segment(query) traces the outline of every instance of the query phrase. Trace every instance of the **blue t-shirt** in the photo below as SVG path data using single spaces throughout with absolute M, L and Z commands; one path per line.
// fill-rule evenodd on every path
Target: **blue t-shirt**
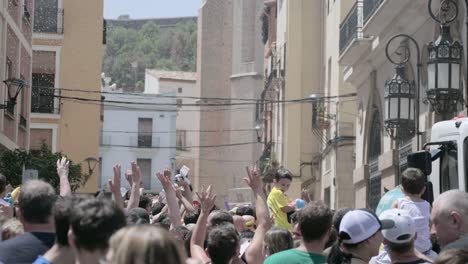
M 32 263 L 34 264 L 52 264 L 54 263 L 50 262 L 42 256 L 40 256 L 36 259 L 37 260 Z
M 34 262 L 38 257 L 38 256 L 42 255 L 52 247 L 55 241 L 55 233 L 35 232 L 27 232 L 23 234 L 2 242 L 0 242 L 0 263 L 2 262 L 6 264 L 30 264 Z

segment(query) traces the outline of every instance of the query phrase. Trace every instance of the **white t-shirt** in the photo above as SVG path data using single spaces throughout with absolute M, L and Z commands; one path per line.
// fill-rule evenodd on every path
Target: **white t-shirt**
M 432 249 L 432 244 L 430 238 L 430 219 L 431 209 L 430 204 L 426 201 L 415 202 L 406 197 L 398 198 L 398 208 L 408 211 L 413 218 L 415 222 L 417 233 L 417 238 L 415 242 L 415 248 L 419 251 L 423 253 L 427 251 Z

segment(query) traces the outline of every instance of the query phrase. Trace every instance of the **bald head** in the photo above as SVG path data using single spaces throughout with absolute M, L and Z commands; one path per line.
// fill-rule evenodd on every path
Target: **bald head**
M 44 181 L 36 180 L 31 180 L 24 183 L 21 187 L 20 193 L 18 199 L 18 206 L 21 213 L 22 217 L 26 222 L 38 224 L 46 224 L 49 220 L 52 215 L 52 210 L 54 206 L 56 199 L 56 195 L 54 190 L 52 186 Z
M 458 190 L 451 190 L 443 193 L 436 199 L 434 203 L 434 207 L 437 207 L 439 213 L 442 214 L 447 215 L 454 211 L 467 218 L 468 218 L 468 193 Z

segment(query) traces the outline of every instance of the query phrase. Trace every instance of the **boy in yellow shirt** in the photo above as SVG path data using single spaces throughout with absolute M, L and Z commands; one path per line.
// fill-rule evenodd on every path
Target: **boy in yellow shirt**
M 275 227 L 284 228 L 290 231 L 292 230 L 292 227 L 288 220 L 287 214 L 295 211 L 295 207 L 289 206 L 290 202 L 285 195 L 285 192 L 287 192 L 290 186 L 292 181 L 292 177 L 290 172 L 287 169 L 281 168 L 277 171 L 274 181 L 274 186 L 271 191 L 269 195 L 267 200 L 267 204 L 269 208 L 270 214 L 273 218 Z

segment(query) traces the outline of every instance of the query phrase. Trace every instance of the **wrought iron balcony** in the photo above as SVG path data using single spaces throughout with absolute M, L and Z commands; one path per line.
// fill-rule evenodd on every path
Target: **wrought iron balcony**
M 363 13 L 364 24 L 366 24 L 370 17 L 373 15 L 380 5 L 384 0 L 364 0 Z
M 64 30 L 63 25 L 64 27 L 64 10 L 60 8 L 55 8 L 36 6 L 34 12 L 34 25 L 33 29 L 35 33 L 44 33 L 59 34 L 63 34 Z
M 340 37 L 339 46 L 340 54 L 348 47 L 352 40 L 358 38 L 358 28 L 361 32 L 362 28 L 362 10 L 358 11 L 358 3 L 356 2 L 353 6 L 341 25 L 340 26 Z M 361 21 L 361 23 L 358 22 Z
M 144 134 L 139 134 L 138 137 L 138 147 L 143 148 L 151 148 L 152 146 L 152 135 Z
M 56 89 L 52 87 L 42 87 L 32 86 L 31 105 L 31 113 L 55 114 L 60 114 L 60 89 Z
M 381 174 L 379 170 L 379 165 L 378 167 L 379 160 L 378 156 L 369 160 L 369 169 L 368 190 L 368 207 L 375 210 L 381 197 Z

